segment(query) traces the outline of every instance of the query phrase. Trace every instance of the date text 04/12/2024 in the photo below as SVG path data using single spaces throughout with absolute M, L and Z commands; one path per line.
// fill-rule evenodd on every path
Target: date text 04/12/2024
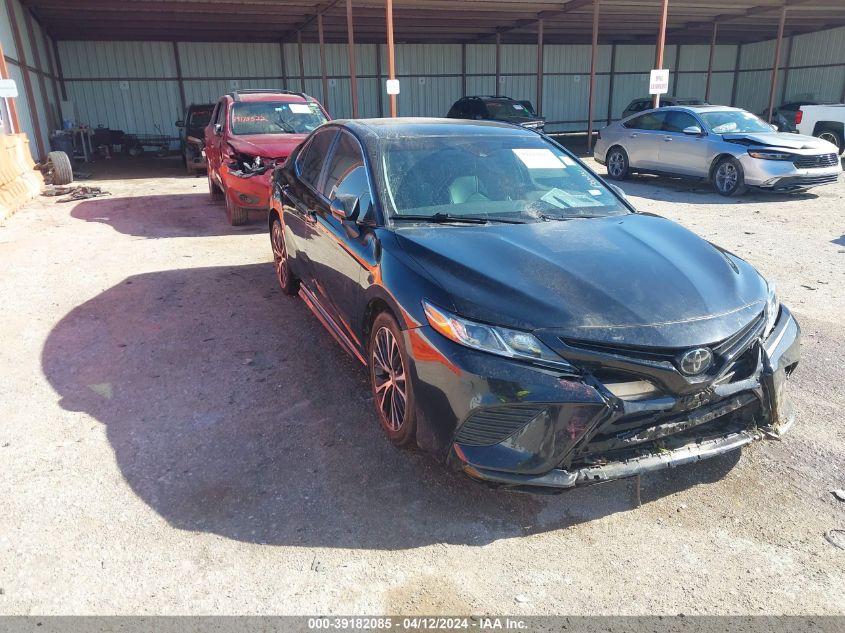
M 433 617 L 418 616 L 414 617 L 362 617 L 308 618 L 308 630 L 384 631 L 388 630 L 407 631 L 418 631 L 423 630 L 430 631 L 475 630 L 487 631 L 500 630 L 523 631 L 527 630 L 527 623 L 521 619 L 506 617 Z

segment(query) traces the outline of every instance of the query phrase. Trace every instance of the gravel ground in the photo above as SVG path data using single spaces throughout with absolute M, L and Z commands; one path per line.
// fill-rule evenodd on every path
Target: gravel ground
M 94 169 L 95 183 L 114 195 L 71 205 L 40 198 L 0 225 L 0 376 L 0 614 L 404 614 L 467 613 L 562 614 L 845 614 L 845 552 L 825 540 L 825 532 L 845 528 L 845 505 L 829 492 L 845 486 L 845 346 L 845 182 L 798 196 L 751 195 L 728 201 L 699 185 L 645 177 L 622 184 L 638 208 L 672 218 L 749 260 L 774 281 L 804 329 L 804 358 L 790 385 L 799 420 L 785 440 L 758 442 L 737 454 L 642 478 L 642 507 L 636 508 L 634 482 L 621 481 L 550 497 L 491 491 L 450 473 L 424 454 L 398 451 L 383 439 L 367 396 L 365 372 L 343 353 L 299 300 L 283 297 L 275 285 L 263 223 L 231 229 L 221 207 L 208 202 L 205 178 L 187 178 L 165 160 L 129 170 L 120 160 Z

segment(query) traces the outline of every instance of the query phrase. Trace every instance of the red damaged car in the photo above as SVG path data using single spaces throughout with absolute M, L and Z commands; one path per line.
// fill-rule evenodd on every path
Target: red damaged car
M 249 210 L 266 212 L 269 208 L 270 178 L 275 165 L 283 162 L 308 134 L 330 118 L 318 100 L 305 94 L 283 90 L 240 90 L 225 95 L 219 99 L 205 132 L 208 184 L 212 200 L 225 199 L 227 218 L 232 226 L 247 223 Z

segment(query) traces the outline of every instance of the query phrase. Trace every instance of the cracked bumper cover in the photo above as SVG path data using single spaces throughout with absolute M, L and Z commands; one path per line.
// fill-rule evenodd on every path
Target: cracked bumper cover
M 475 396 L 466 411 L 454 412 L 462 421 L 472 408 L 491 402 L 531 402 L 548 407 L 549 414 L 539 416 L 510 437 L 492 446 L 463 445 L 452 434 L 447 460 L 472 478 L 505 486 L 560 489 L 630 477 L 647 472 L 679 466 L 733 451 L 756 439 L 780 437 L 794 423 L 794 411 L 785 389 L 787 373 L 797 365 L 800 354 L 800 327 L 784 305 L 775 328 L 761 345 L 761 369 L 752 378 L 713 388 L 720 404 L 732 396 L 753 394 L 759 402 L 762 418 L 758 424 L 714 437 L 686 438 L 669 434 L 662 438 L 660 450 L 617 461 L 610 460 L 600 464 L 583 464 L 562 468 L 563 458 L 579 441 L 577 434 L 586 430 L 565 421 L 573 416 L 573 407 L 608 410 L 608 404 L 592 387 L 556 376 L 551 381 L 548 372 L 524 367 L 518 375 L 512 369 L 506 379 L 483 378 L 482 368 L 466 362 L 456 364 L 464 381 L 468 379 L 477 389 L 482 379 L 493 392 Z M 467 354 L 461 351 L 462 359 L 477 361 L 477 353 Z M 649 411 L 649 404 L 640 402 L 643 411 Z M 687 412 L 691 419 L 699 410 L 693 409 Z M 564 388 L 553 389 L 552 381 Z M 529 391 L 529 396 L 513 396 Z

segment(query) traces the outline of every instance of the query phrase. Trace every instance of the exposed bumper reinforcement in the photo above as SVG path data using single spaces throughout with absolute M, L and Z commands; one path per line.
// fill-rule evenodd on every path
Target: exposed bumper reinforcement
M 516 474 L 483 469 L 468 465 L 464 467 L 464 472 L 473 478 L 497 484 L 526 487 L 541 487 L 565 489 L 577 486 L 626 478 L 653 471 L 675 467 L 709 458 L 735 450 L 761 437 L 760 431 L 749 430 L 710 440 L 691 443 L 663 453 L 655 453 L 619 462 L 587 467 L 575 471 L 555 470 L 538 476 Z

